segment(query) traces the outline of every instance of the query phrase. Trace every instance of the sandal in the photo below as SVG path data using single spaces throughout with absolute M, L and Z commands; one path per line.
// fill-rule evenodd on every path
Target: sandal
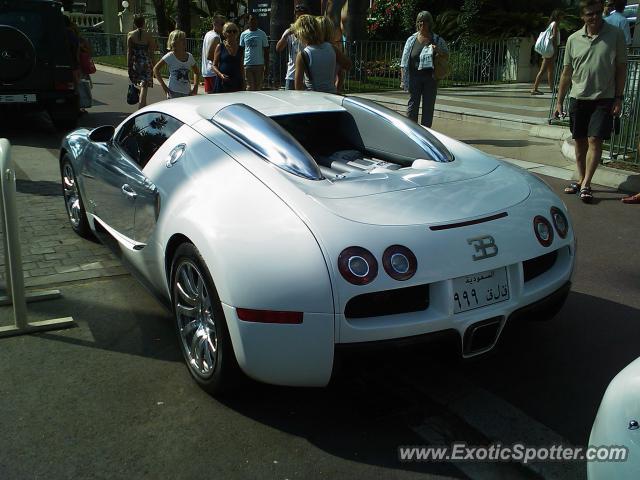
M 571 182 L 569 186 L 564 189 L 564 193 L 567 194 L 575 194 L 579 192 L 581 187 L 580 183 L 576 182 Z
M 593 197 L 591 188 L 589 187 L 583 187 L 580 191 L 580 199 L 585 203 L 590 203 L 592 202 L 594 197 Z
M 531 93 L 529 94 L 534 95 L 544 95 L 544 93 L 538 90 L 533 90 L 529 92 Z

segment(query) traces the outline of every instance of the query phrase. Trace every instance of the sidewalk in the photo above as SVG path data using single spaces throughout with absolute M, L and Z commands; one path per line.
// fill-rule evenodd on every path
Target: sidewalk
M 530 96 L 531 83 L 495 85 L 439 89 L 435 108 L 433 129 L 472 145 L 479 149 L 534 172 L 570 181 L 575 175 L 575 162 L 569 142 L 564 141 L 571 137 L 568 128 L 548 125 L 549 106 L 551 99 L 549 92 L 539 96 Z M 593 183 L 633 193 L 640 191 L 640 173 L 612 168 L 601 165 L 595 173 Z M 377 102 L 400 113 L 405 114 L 408 96 L 404 91 L 356 94 Z

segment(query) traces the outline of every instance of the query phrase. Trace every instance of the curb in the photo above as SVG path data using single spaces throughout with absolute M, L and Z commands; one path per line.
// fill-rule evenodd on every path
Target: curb
M 626 192 L 635 193 L 640 192 L 640 174 L 635 172 L 607 167 L 601 164 L 596 171 L 593 178 L 593 183 L 621 190 Z M 574 147 L 576 142 L 569 138 L 563 141 L 561 151 L 565 157 L 574 161 L 576 160 Z M 574 168 L 574 174 L 572 179 L 577 179 Z
M 568 127 L 564 126 L 540 125 L 534 125 L 529 131 L 529 135 L 534 137 L 551 139 L 556 140 L 565 140 L 571 137 L 571 133 Z

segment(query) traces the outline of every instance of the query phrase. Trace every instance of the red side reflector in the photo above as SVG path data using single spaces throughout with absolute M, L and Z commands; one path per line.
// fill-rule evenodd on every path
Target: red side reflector
M 73 82 L 63 82 L 55 81 L 54 86 L 55 90 L 60 91 L 74 90 L 75 87 Z
M 239 320 L 251 322 L 267 323 L 290 324 L 301 324 L 303 321 L 303 313 L 299 312 L 277 311 L 259 310 L 240 308 L 236 309 Z

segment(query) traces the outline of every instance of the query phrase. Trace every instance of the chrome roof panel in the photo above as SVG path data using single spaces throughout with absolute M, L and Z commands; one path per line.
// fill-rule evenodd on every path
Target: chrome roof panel
M 192 125 L 202 119 L 211 120 L 221 109 L 234 104 L 244 104 L 269 117 L 274 116 L 319 111 L 338 111 L 345 110 L 341 107 L 343 96 L 315 92 L 299 91 L 262 91 L 260 92 L 240 92 L 220 94 L 205 94 L 169 100 L 153 104 L 138 112 L 148 111 L 162 111 L 178 119 L 187 125 Z

